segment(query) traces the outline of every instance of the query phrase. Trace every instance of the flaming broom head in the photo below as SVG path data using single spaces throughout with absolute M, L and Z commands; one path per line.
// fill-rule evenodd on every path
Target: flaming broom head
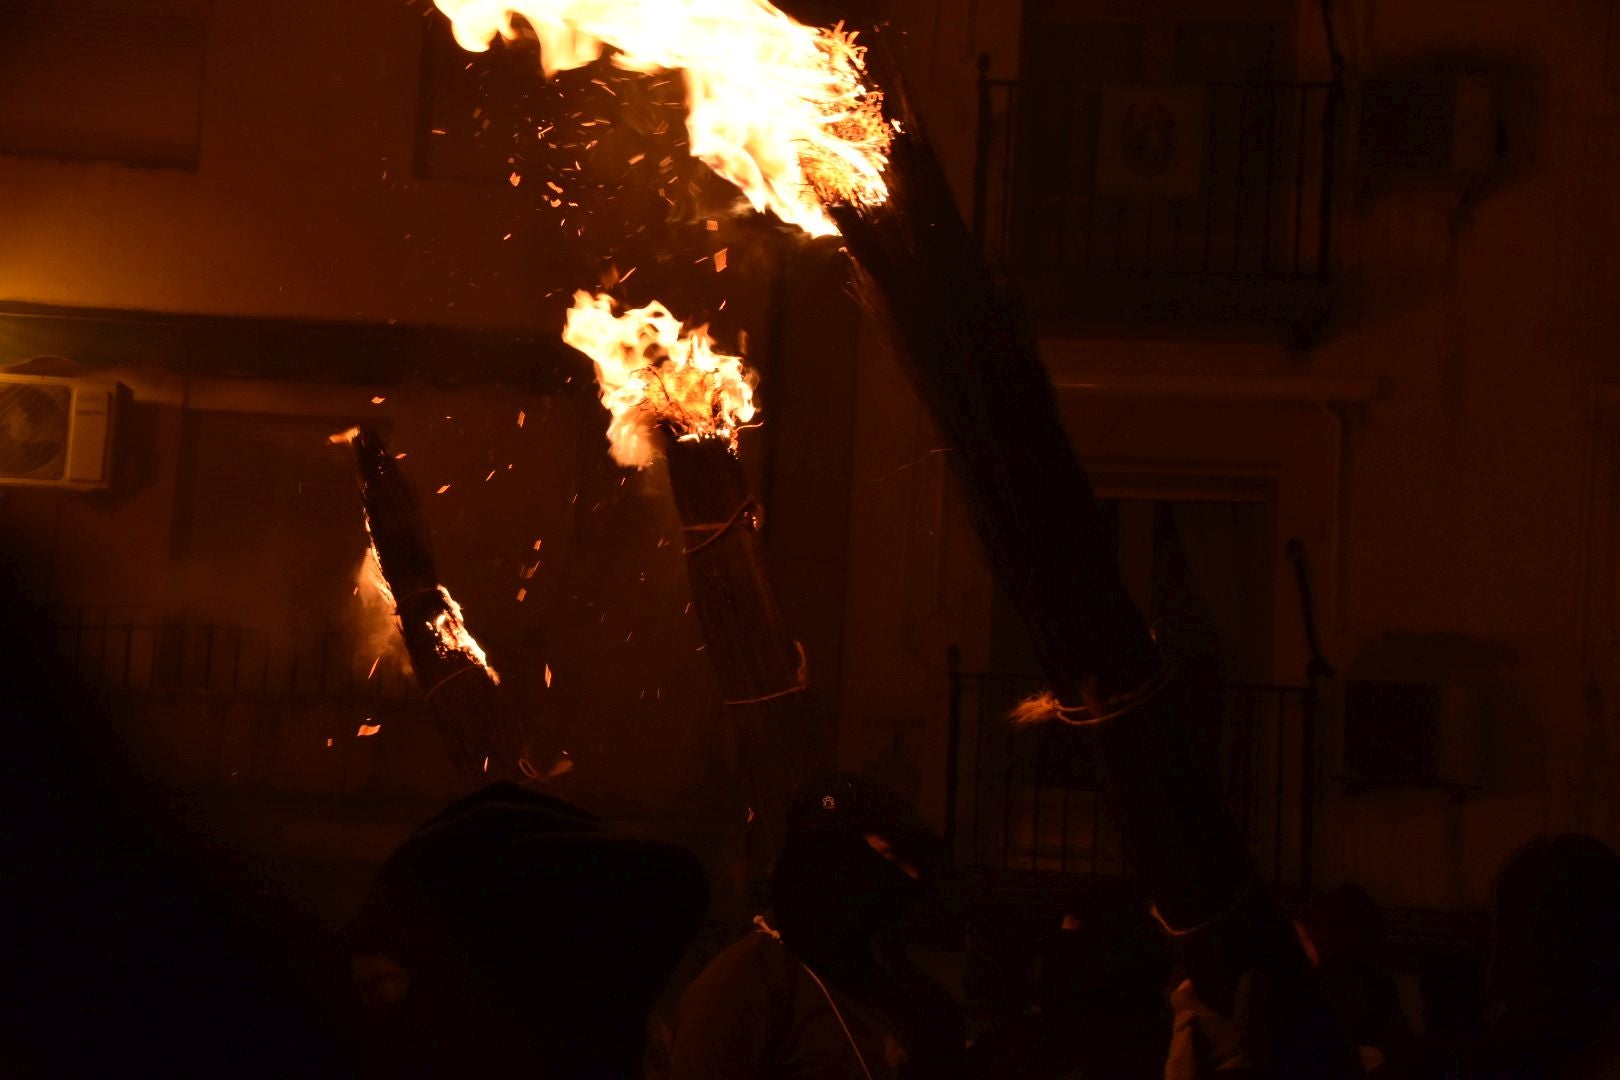
M 434 0 L 451 21 L 457 41 L 469 51 L 484 51 L 497 35 L 513 40 L 521 34 L 515 19 L 525 20 L 538 39 L 546 75 L 592 63 L 607 51 L 615 66 L 634 72 L 681 71 L 686 81 L 690 153 L 738 188 L 756 211 L 768 210 L 815 237 L 838 232 L 824 207 L 833 203 L 879 204 L 888 197 L 884 171 L 892 128 L 882 115 L 882 92 L 866 84 L 864 48 L 842 26 L 826 29 L 803 26 L 764 0 Z
M 754 374 L 743 367 L 742 358 L 717 351 L 704 325 L 688 330 L 659 302 L 617 313 L 612 298 L 579 291 L 568 314 L 563 341 L 589 356 L 595 367 L 602 404 L 610 416 L 608 435 L 613 456 L 620 465 L 645 467 L 651 460 L 659 427 L 678 440 L 721 439 L 734 449 L 737 433 L 757 415 L 753 400 Z

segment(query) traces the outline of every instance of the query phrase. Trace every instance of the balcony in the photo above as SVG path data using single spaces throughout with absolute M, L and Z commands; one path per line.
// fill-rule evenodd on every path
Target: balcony
M 455 789 L 430 711 L 397 655 L 384 655 L 353 618 L 295 611 L 257 626 L 216 623 L 134 606 L 90 604 L 53 611 L 48 628 L 64 667 L 104 702 L 129 761 L 155 786 L 180 793 L 210 808 L 210 821 L 246 849 L 300 857 L 380 857 L 413 825 L 435 811 Z
M 988 78 L 988 59 L 981 56 L 973 224 L 993 263 L 1019 287 L 1039 332 L 1049 335 L 1139 334 L 1148 325 L 1171 336 L 1208 335 L 1217 324 L 1225 336 L 1308 345 L 1322 328 L 1330 300 L 1333 170 L 1338 94 L 1331 83 L 1276 82 L 1141 84 L 1003 80 Z
M 1060 725 L 1015 729 L 1005 719 L 1012 706 L 1045 686 L 1038 677 L 959 671 L 951 668 L 946 835 L 954 860 L 968 875 L 986 879 L 1016 879 L 1039 891 L 1039 881 L 1130 876 L 1130 857 L 1103 804 L 1100 760 L 1091 731 Z M 1312 883 L 1312 822 L 1315 805 L 1316 697 L 1310 687 L 1231 684 L 1211 689 L 1209 723 L 1187 732 L 1200 759 L 1214 771 L 1229 809 L 1246 837 L 1257 868 L 1268 882 L 1285 891 L 1308 890 Z

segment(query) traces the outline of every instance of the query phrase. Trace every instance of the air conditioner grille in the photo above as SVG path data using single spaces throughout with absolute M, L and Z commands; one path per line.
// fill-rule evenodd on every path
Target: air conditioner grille
M 0 478 L 48 481 L 61 480 L 65 475 L 72 411 L 73 390 L 66 386 L 0 385 Z

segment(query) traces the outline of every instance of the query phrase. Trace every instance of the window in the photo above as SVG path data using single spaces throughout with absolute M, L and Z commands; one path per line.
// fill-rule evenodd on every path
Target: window
M 1101 278 L 1117 282 L 1133 275 L 1156 276 L 1165 296 L 1144 292 L 1147 311 L 1187 312 L 1195 309 L 1180 292 L 1186 277 L 1311 278 L 1320 273 L 1321 195 L 1327 161 L 1323 129 L 1329 92 L 1325 85 L 1285 81 L 1285 21 L 1183 21 L 1161 17 L 1137 22 L 1078 22 L 1067 6 L 1047 4 L 1026 10 L 1020 79 L 1005 103 L 1010 159 L 979 164 L 1007 184 L 1004 246 L 1015 275 L 1024 277 L 1038 317 L 1084 307 L 1090 295 L 1106 318 L 1127 306 L 1096 288 Z
M 327 436 L 349 424 L 348 418 L 262 415 L 248 413 L 197 411 L 188 416 L 187 489 L 181 503 L 178 555 L 206 566 L 232 568 L 265 590 L 289 594 L 304 605 L 321 606 L 348 596 L 357 562 L 366 544 L 352 458 L 343 447 L 330 445 Z
M 0 152 L 47 157 L 102 160 L 161 167 L 194 168 L 197 161 L 205 37 L 204 0 L 0 0 Z
M 1143 615 L 1184 663 L 1194 663 L 1217 679 L 1230 682 L 1264 682 L 1271 667 L 1271 625 L 1273 608 L 1272 509 L 1266 500 L 1235 496 L 1218 502 L 1137 498 L 1105 500 L 1098 505 L 1113 540 L 1122 579 Z M 1040 670 L 1021 620 L 998 589 L 992 608 L 991 667 L 999 673 L 1037 674 Z

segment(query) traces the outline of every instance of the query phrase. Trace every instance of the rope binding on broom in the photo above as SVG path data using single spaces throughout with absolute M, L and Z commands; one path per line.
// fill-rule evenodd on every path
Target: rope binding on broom
M 750 495 L 745 498 L 727 520 L 721 523 L 708 523 L 683 526 L 683 532 L 702 534 L 703 538 L 694 545 L 683 548 L 683 553 L 689 556 L 707 547 L 720 539 L 745 515 L 750 515 L 756 528 L 763 513 L 763 506 L 756 497 Z
M 794 642 L 799 658 L 795 684 L 782 690 L 758 697 L 738 700 L 727 700 L 722 703 L 728 706 L 739 706 L 761 704 L 804 692 L 809 687 L 807 655 L 801 642 Z
M 1162 663 L 1157 672 L 1139 687 L 1119 693 L 1096 705 L 1066 705 L 1050 690 L 1043 691 L 1021 702 L 1010 711 L 1009 718 L 1014 726 L 1029 726 L 1056 720 L 1075 727 L 1092 727 L 1114 720 L 1137 710 L 1153 700 L 1174 679 L 1174 668 Z
M 487 668 L 474 662 L 469 662 L 466 666 L 458 668 L 438 680 L 423 693 L 424 700 L 431 700 L 434 695 L 449 682 L 470 672 L 476 671 L 481 672 L 487 677 L 489 673 Z

